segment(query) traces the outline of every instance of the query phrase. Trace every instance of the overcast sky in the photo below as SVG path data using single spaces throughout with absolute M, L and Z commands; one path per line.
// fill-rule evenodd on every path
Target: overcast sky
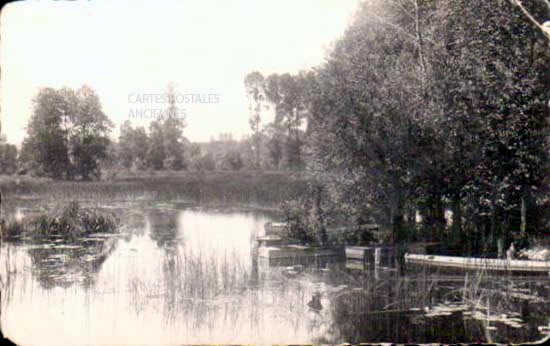
M 166 106 L 159 103 L 147 103 L 136 95 L 164 93 L 169 82 L 174 82 L 179 94 L 215 95 L 210 103 L 179 103 L 187 117 L 185 134 L 191 141 L 205 141 L 222 132 L 231 132 L 236 139 L 249 132 L 248 105 L 243 83 L 244 75 L 256 69 L 264 74 L 294 72 L 315 66 L 322 62 L 332 44 L 344 31 L 358 5 L 358 0 L 261 0 L 99 1 L 78 1 L 38 2 L 32 1 L 12 3 L 2 9 L 0 55 L 2 72 L 0 86 L 2 131 L 10 142 L 19 144 L 25 136 L 24 129 L 32 111 L 32 100 L 41 86 L 77 88 L 86 83 L 97 91 L 105 113 L 112 119 L 116 127 L 113 135 L 117 137 L 120 124 L 128 118 L 136 125 L 148 125 L 153 112 Z

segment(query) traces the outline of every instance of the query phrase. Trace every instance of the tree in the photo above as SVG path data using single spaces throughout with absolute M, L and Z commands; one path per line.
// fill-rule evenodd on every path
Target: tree
M 136 167 L 139 169 L 144 169 L 147 165 L 147 157 L 149 146 L 149 138 L 145 129 L 142 127 L 133 128 L 129 120 L 126 120 L 121 126 L 118 144 L 118 155 L 120 162 L 124 168 L 129 169 Z
M 150 140 L 144 127 L 141 126 L 134 129 L 132 135 L 132 151 L 134 159 L 134 163 L 138 169 L 142 169 L 146 168 L 147 164 L 147 157 L 148 149 L 150 144 Z
M 430 159 L 423 147 L 427 141 L 422 120 L 422 104 L 420 100 L 422 71 L 416 58 L 417 45 L 390 26 L 380 25 L 377 19 L 372 16 L 373 11 L 387 11 L 383 3 L 377 2 L 382 8 L 372 7 L 371 3 L 365 3 L 356 16 L 355 21 L 336 45 L 327 62 L 316 70 L 316 83 L 311 87 L 312 97 L 308 130 L 310 134 L 309 143 L 312 149 L 311 169 L 328 185 L 328 190 L 341 207 L 356 215 L 375 205 L 378 210 L 372 213 L 380 216 L 378 221 L 383 224 L 391 225 L 393 241 L 399 242 L 404 238 L 404 217 L 407 204 L 414 200 L 417 180 L 429 163 Z M 394 15 L 393 19 L 401 26 L 412 25 L 414 21 Z
M 265 144 L 267 153 L 267 159 L 268 165 L 276 169 L 280 168 L 283 156 L 284 140 L 284 135 L 283 131 L 278 124 L 274 123 L 270 123 L 264 128 L 264 132 L 266 136 Z
M 252 132 L 251 142 L 253 143 L 253 148 L 256 158 L 254 165 L 256 169 L 261 167 L 261 139 L 262 139 L 260 126 L 261 120 L 261 113 L 264 106 L 265 95 L 264 86 L 264 78 L 262 74 L 256 71 L 250 73 L 246 76 L 244 81 L 246 90 L 249 98 L 249 105 L 250 117 L 249 122 Z
M 27 126 L 27 135 L 23 142 L 23 155 L 29 168 L 36 174 L 49 176 L 55 178 L 61 178 L 64 174 L 68 177 L 72 177 L 69 155 L 68 130 L 65 125 L 70 122 L 70 118 L 75 111 L 69 99 L 73 95 L 51 88 L 42 88 L 33 101 L 34 106 L 34 110 L 30 120 Z
M 17 161 L 18 151 L 16 146 L 6 142 L 5 138 L 2 135 L 0 138 L 0 174 L 12 174 L 16 173 L 17 169 Z
M 509 0 L 514 4 L 519 7 L 525 16 L 550 40 L 550 21 L 548 16 L 545 17 L 546 21 L 543 23 L 536 18 L 531 11 L 524 6 L 521 0 Z M 550 12 L 550 0 L 543 0 L 547 7 L 547 11 Z
M 285 138 L 283 154 L 283 159 L 287 168 L 303 168 L 303 155 L 304 131 L 301 129 L 307 116 L 308 104 L 309 100 L 308 96 L 311 74 L 304 73 L 294 76 L 287 73 L 282 75 L 275 74 L 268 76 L 265 82 L 265 91 L 268 101 L 275 106 L 275 120 L 276 128 L 285 130 Z
M 235 171 L 242 169 L 244 165 L 240 152 L 236 150 L 231 150 L 224 154 L 223 159 L 223 165 L 222 163 L 223 168 L 228 169 Z
M 135 158 L 133 147 L 133 137 L 134 135 L 132 126 L 130 121 L 126 120 L 120 127 L 120 133 L 118 143 L 118 157 L 122 166 L 127 169 L 131 168 Z
M 526 227 L 521 225 L 525 219 L 524 207 L 536 208 L 537 195 L 546 190 L 544 179 L 548 175 L 547 158 L 548 151 L 545 143 L 548 91 L 550 85 L 548 69 L 550 51 L 545 37 L 525 19 L 519 8 L 506 1 L 494 1 L 478 3 L 463 1 L 443 1 L 439 3 L 442 14 L 436 22 L 441 25 L 440 29 L 442 45 L 433 55 L 433 82 L 436 98 L 441 104 L 441 131 L 438 136 L 448 138 L 450 132 L 452 141 L 446 141 L 444 147 L 450 155 L 447 175 L 450 179 L 453 194 L 449 196 L 452 200 L 464 205 L 470 230 L 478 234 L 486 244 L 496 237 L 524 239 Z M 534 3 L 530 9 L 537 18 L 543 16 L 547 9 Z
M 84 179 L 88 179 L 91 175 L 99 177 L 100 173 L 98 161 L 105 157 L 109 140 L 108 135 L 112 126 L 111 122 L 102 111 L 99 99 L 91 87 L 83 86 L 76 92 L 67 88 L 57 90 L 52 88 L 42 88 L 34 100 L 34 111 L 27 127 L 27 135 L 23 143 L 22 158 L 28 167 L 37 174 L 49 176 L 55 178 L 73 178 L 76 173 Z
M 546 192 L 547 160 L 548 148 L 545 140 L 549 79 L 549 48 L 543 35 L 527 22 L 520 11 L 507 1 L 472 2 L 468 1 L 392 1 L 366 1 L 356 15 L 354 22 L 338 42 L 325 64 L 316 69 L 308 118 L 309 145 L 312 149 L 311 168 L 341 207 L 357 214 L 374 206 L 381 212 L 378 219 L 391 224 L 395 242 L 407 236 L 404 214 L 415 215 L 406 210 L 420 209 L 426 227 L 432 230 L 432 236 L 444 237 L 446 229 L 444 210 L 451 204 L 455 229 L 460 236 L 480 239 L 482 244 L 490 246 L 495 237 L 519 237 L 536 229 L 536 221 L 531 228 L 525 223 L 526 210 L 541 208 L 537 198 Z M 538 19 L 542 14 L 534 5 L 531 9 Z
M 94 90 L 87 86 L 82 86 L 76 93 L 76 108 L 69 118 L 71 122 L 69 134 L 70 151 L 73 165 L 77 174 L 79 174 L 84 180 L 88 180 L 91 175 L 99 178 L 101 173 L 98 164 L 99 160 L 106 158 L 107 150 L 110 140 L 108 136 L 113 125 L 109 119 L 103 112 L 99 99 Z
M 164 143 L 164 130 L 161 121 L 157 119 L 150 123 L 149 130 L 150 144 L 149 149 L 147 154 L 149 166 L 156 170 L 160 170 L 164 168 L 164 164 L 166 156 Z
M 175 87 L 173 84 L 169 84 L 167 91 L 168 107 L 165 115 L 162 120 L 162 134 L 164 137 L 164 161 L 163 166 L 170 169 L 179 170 L 186 168 L 186 164 L 184 158 L 183 131 L 185 127 L 185 122 L 184 113 L 179 111 L 177 104 Z

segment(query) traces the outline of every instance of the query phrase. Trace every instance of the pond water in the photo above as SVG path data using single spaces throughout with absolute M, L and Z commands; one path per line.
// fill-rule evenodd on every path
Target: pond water
M 85 345 L 192 344 L 219 343 L 242 344 L 376 342 L 516 342 L 540 339 L 545 334 L 538 327 L 548 325 L 548 278 L 500 280 L 510 296 L 504 304 L 492 290 L 499 291 L 499 287 L 483 285 L 478 275 L 469 277 L 413 272 L 401 277 L 393 269 L 375 273 L 346 269 L 345 262 L 328 267 L 291 270 L 258 266 L 254 238 L 273 217 L 271 213 L 240 208 L 207 209 L 180 203 L 145 203 L 131 202 L 100 206 L 118 213 L 121 220 L 120 235 L 96 234 L 70 242 L 54 238 L 38 241 L 27 239 L 2 244 L 0 251 L 1 326 L 5 335 L 20 345 Z M 39 202 L 20 201 L 11 209 L 2 211 L 21 216 L 39 211 Z M 484 277 L 483 284 L 495 281 Z

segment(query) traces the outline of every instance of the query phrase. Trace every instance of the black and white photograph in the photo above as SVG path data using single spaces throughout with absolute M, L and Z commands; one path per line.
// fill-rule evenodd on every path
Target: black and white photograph
M 0 11 L 0 339 L 14 346 L 64 346 L 344 344 L 542 344 L 550 340 L 550 0 L 31 0 L 7 2 Z

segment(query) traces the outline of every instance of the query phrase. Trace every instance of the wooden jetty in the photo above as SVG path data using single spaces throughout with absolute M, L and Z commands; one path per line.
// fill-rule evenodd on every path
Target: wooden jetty
M 385 245 L 374 245 L 372 246 L 345 246 L 346 260 L 351 261 L 362 262 L 365 266 L 386 267 L 394 267 L 393 247 Z
M 428 255 L 416 254 L 405 254 L 405 262 L 409 264 L 445 268 L 450 268 L 466 270 L 480 270 L 504 272 L 533 273 L 550 273 L 550 261 L 516 260 L 485 258 L 462 257 L 450 256 Z
M 286 226 L 286 223 L 268 222 L 264 224 L 264 234 L 265 236 L 276 235 L 280 235 L 284 230 Z
M 377 237 L 381 237 L 384 233 L 380 228 L 379 224 L 362 224 L 364 225 L 354 226 L 332 227 L 327 227 L 327 233 L 337 234 L 340 233 L 344 233 L 352 231 L 356 231 L 357 229 L 362 230 L 368 231 L 372 233 Z M 284 230 L 287 224 L 283 222 L 268 222 L 264 224 L 264 235 L 280 235 Z
M 271 266 L 309 265 L 324 266 L 328 263 L 344 262 L 345 258 L 345 252 L 344 247 L 331 247 L 327 248 L 296 245 L 285 245 L 281 246 L 263 246 L 258 249 L 258 259 L 261 264 Z
M 283 242 L 281 237 L 276 235 L 266 235 L 264 236 L 260 236 L 256 237 L 257 245 L 260 247 L 281 245 Z
M 256 238 L 258 249 L 258 260 L 262 265 L 273 266 L 306 265 L 311 265 L 324 266 L 328 263 L 345 262 L 349 262 L 350 266 L 364 269 L 368 267 L 394 267 L 393 247 L 385 245 L 361 246 L 342 246 L 320 247 L 285 244 L 283 234 L 286 227 L 286 223 L 278 222 L 267 222 L 264 226 L 264 232 L 258 235 Z M 379 225 L 373 224 L 367 224 L 359 226 L 362 229 L 374 232 L 379 232 Z M 337 233 L 351 231 L 352 227 L 327 228 L 327 232 Z

